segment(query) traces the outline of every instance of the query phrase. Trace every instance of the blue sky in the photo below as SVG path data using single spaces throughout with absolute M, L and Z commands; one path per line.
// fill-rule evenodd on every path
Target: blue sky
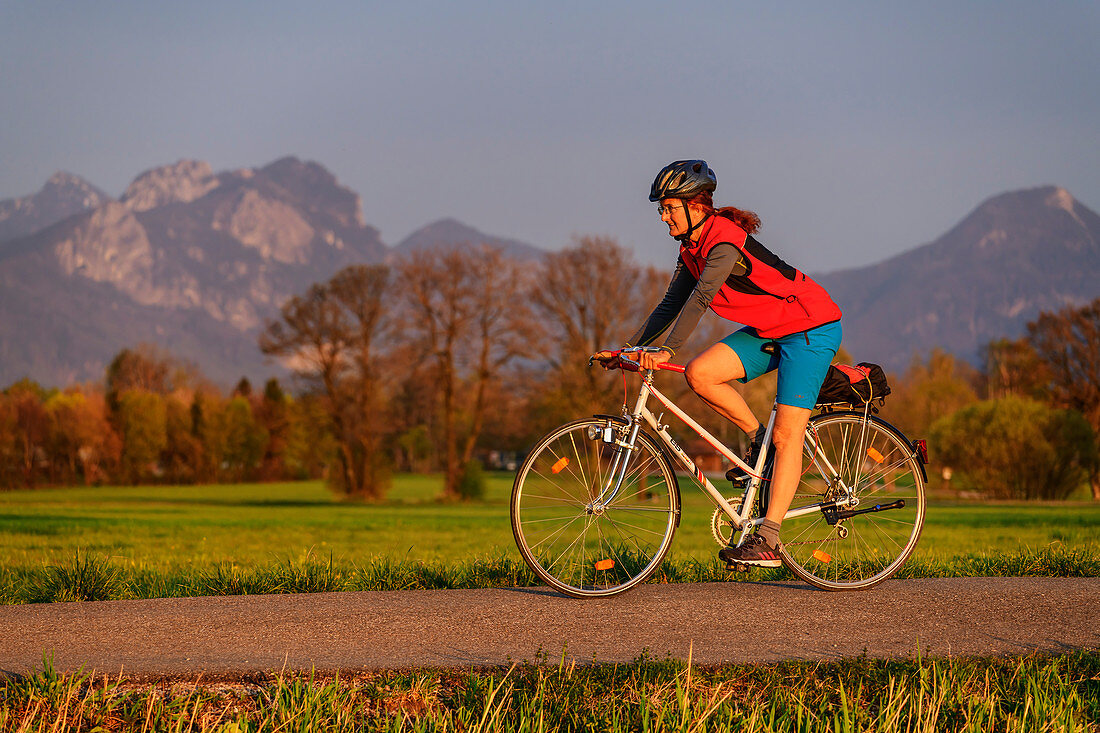
M 705 157 L 719 174 L 716 202 L 754 209 L 765 221 L 760 239 L 799 268 L 816 271 L 866 264 L 932 240 L 986 198 L 1009 189 L 1060 184 L 1093 209 L 1100 209 L 1100 8 L 1096 2 L 742 3 L 554 2 L 301 2 L 0 2 L 0 199 L 33 192 L 57 169 L 75 172 L 116 196 L 142 170 L 186 157 L 207 160 L 218 170 L 261 165 L 288 154 L 318 161 L 362 196 L 365 217 L 392 244 L 431 220 L 450 215 L 487 232 L 558 249 L 577 234 L 614 235 L 643 261 L 671 266 L 675 251 L 645 194 L 657 169 L 673 158 Z

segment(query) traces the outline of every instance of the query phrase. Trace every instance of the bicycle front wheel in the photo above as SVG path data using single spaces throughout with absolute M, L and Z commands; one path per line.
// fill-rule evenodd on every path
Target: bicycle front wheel
M 626 437 L 624 425 L 604 419 L 590 418 L 560 426 L 536 444 L 518 471 L 511 498 L 511 522 L 516 543 L 526 563 L 548 586 L 573 597 L 613 596 L 643 582 L 656 571 L 670 546 L 680 512 L 678 489 L 672 467 L 654 439 L 639 431 L 633 450 L 617 445 Z
M 816 416 L 808 423 L 803 472 L 791 509 L 782 525 L 783 562 L 794 574 L 812 585 L 829 590 L 866 589 L 892 576 L 912 553 L 921 533 L 925 514 L 924 471 L 911 444 L 900 432 L 880 419 L 858 413 L 835 413 Z

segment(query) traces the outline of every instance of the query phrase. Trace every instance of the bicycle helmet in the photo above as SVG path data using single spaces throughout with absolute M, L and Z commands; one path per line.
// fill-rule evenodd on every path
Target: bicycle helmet
M 667 198 L 682 199 L 688 227 L 686 232 L 674 238 L 685 246 L 691 247 L 691 236 L 708 218 L 709 214 L 705 215 L 697 222 L 692 222 L 690 210 L 687 205 L 690 198 L 703 191 L 713 192 L 716 188 L 716 176 L 704 160 L 680 160 L 665 166 L 657 175 L 651 187 L 649 199 L 652 203 Z
M 680 160 L 665 166 L 657 175 L 653 182 L 649 196 L 651 203 L 667 198 L 689 199 L 701 191 L 714 191 L 716 187 L 716 176 L 704 160 Z

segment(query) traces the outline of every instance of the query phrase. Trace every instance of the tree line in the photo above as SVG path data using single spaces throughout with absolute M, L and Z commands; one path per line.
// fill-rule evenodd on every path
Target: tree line
M 933 486 L 950 487 L 957 491 L 995 498 L 1028 499 L 1063 499 L 1088 482 L 1093 499 L 1100 498 L 1100 297 L 1083 306 L 1042 313 L 1027 325 L 1027 334 L 1016 339 L 998 339 L 986 345 L 979 369 L 939 351 L 913 363 L 891 395 L 884 412 L 912 437 L 927 436 L 933 449 Z
M 517 452 L 552 425 L 607 404 L 615 376 L 584 368 L 586 355 L 629 334 L 663 286 L 668 274 L 636 264 L 628 251 L 609 238 L 587 237 L 538 263 L 516 261 L 489 247 L 413 253 L 386 265 L 348 267 L 287 301 L 261 334 L 258 347 L 294 373 L 291 388 L 275 379 L 256 389 L 245 378 L 226 395 L 195 368 L 148 344 L 121 351 L 107 368 L 103 382 L 49 390 L 25 378 L 0 392 L 0 488 L 116 483 L 188 483 L 325 477 L 338 493 L 367 500 L 383 498 L 394 472 L 443 472 L 445 498 L 473 498 L 482 490 L 481 462 L 507 463 L 499 455 Z
M 617 413 L 623 400 L 622 374 L 586 367 L 589 353 L 621 343 L 643 320 L 666 287 L 669 273 L 637 264 L 628 250 L 605 237 L 584 237 L 539 262 L 519 261 L 489 247 L 414 252 L 385 265 L 351 266 L 288 300 L 259 336 L 259 349 L 295 374 L 289 387 L 272 378 L 257 389 L 245 378 L 227 395 L 203 377 L 199 369 L 149 345 L 122 350 L 108 366 L 103 382 L 50 390 L 24 379 L 0 393 L 0 488 L 115 483 L 186 483 L 325 478 L 337 493 L 366 501 L 383 499 L 395 472 L 442 472 L 444 499 L 472 499 L 481 495 L 483 466 L 508 467 L 535 439 L 560 422 L 597 412 Z M 904 374 L 890 376 L 894 390 L 883 413 L 911 436 L 931 439 L 934 477 L 950 489 L 997 497 L 1061 498 L 1088 480 L 1100 499 L 1096 437 L 1100 432 L 1100 299 L 1087 306 L 1039 316 L 1022 339 L 990 343 L 981 369 L 938 351 L 916 360 Z M 660 385 L 721 439 L 743 448 L 745 436 L 696 400 L 679 375 L 661 373 Z M 766 414 L 774 395 L 774 379 L 763 378 L 740 388 L 759 415 Z M 685 350 L 692 354 L 726 334 L 727 322 L 705 317 Z

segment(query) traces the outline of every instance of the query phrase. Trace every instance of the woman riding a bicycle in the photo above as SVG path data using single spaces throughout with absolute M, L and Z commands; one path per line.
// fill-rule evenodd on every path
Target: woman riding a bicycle
M 754 466 L 765 433 L 762 425 L 730 381 L 744 382 L 778 369 L 777 407 L 772 439 L 774 454 L 766 519 L 740 547 L 734 540 L 718 554 L 725 562 L 776 568 L 780 565 L 779 528 L 794 496 L 801 471 L 804 433 L 825 376 L 841 342 L 841 310 L 818 283 L 780 259 L 753 237 L 761 225 L 756 214 L 731 207 L 714 208 L 712 197 L 717 178 L 703 159 L 672 162 L 656 175 L 648 199 L 657 203 L 661 219 L 680 246 L 676 268 L 666 294 L 626 346 L 648 346 L 665 335 L 660 352 L 638 354 L 642 368 L 652 369 L 670 360 L 683 345 L 708 307 L 724 319 L 745 325 L 688 362 L 685 373 L 689 386 L 706 404 L 752 437 L 747 463 Z M 604 350 L 595 355 L 607 369 L 618 365 L 617 353 Z M 726 476 L 734 481 L 744 478 L 733 470 Z

